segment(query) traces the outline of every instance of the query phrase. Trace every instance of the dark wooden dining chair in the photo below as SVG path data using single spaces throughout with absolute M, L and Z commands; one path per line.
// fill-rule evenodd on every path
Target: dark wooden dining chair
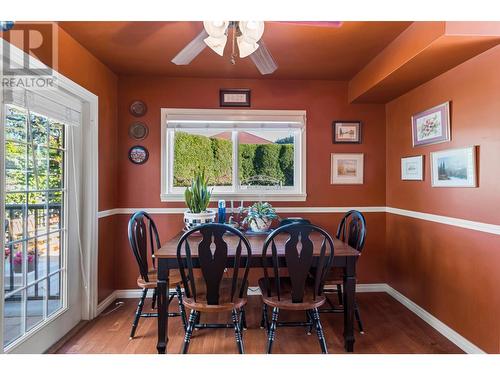
M 315 326 L 322 353 L 327 353 L 327 347 L 318 309 L 325 303 L 326 299 L 323 293 L 324 280 L 333 260 L 334 250 L 333 240 L 327 232 L 321 228 L 311 224 L 294 223 L 279 227 L 268 236 L 263 246 L 262 257 L 264 277 L 259 280 L 259 286 L 262 292 L 264 325 L 268 333 L 267 353 L 271 353 L 273 344 L 278 326 Z M 308 317 L 308 322 L 278 322 L 279 310 L 305 311 Z M 277 236 L 285 236 L 284 265 L 280 261 L 275 241 Z M 312 233 L 318 233 L 321 241 L 314 243 L 311 239 Z M 272 307 L 272 319 L 269 325 L 267 306 Z M 286 268 L 289 276 L 281 276 L 280 268 Z M 314 277 L 310 277 L 313 271 Z
M 355 210 L 351 210 L 346 213 L 340 222 L 337 230 L 336 237 L 346 243 L 351 247 L 362 253 L 366 238 L 366 221 L 362 213 Z M 325 309 L 321 309 L 319 313 L 343 313 L 343 302 L 342 289 L 344 270 L 341 268 L 334 267 L 328 274 L 324 283 L 329 286 L 335 285 L 337 289 L 327 289 L 326 287 L 324 291 L 327 295 L 336 292 L 338 297 L 338 302 L 341 307 L 336 307 L 331 300 L 327 297 L 327 301 L 331 308 Z M 357 303 L 355 301 L 355 318 L 358 324 L 359 330 L 361 334 L 364 334 L 364 329 Z
M 155 268 L 155 261 L 153 255 L 161 246 L 157 228 L 151 216 L 142 210 L 132 215 L 129 221 L 128 228 L 128 236 L 130 245 L 139 269 L 139 275 L 137 279 L 137 286 L 142 289 L 142 294 L 138 304 L 130 335 L 130 339 L 134 338 L 140 317 L 157 317 L 158 313 L 142 313 L 146 297 L 149 290 L 153 290 L 152 303 L 152 308 L 155 309 L 157 293 L 157 272 Z M 179 313 L 169 313 L 169 317 L 180 316 L 185 329 L 186 327 L 186 317 L 180 284 L 181 280 L 180 274 L 176 269 L 170 272 L 170 281 L 169 288 L 176 290 L 169 293 L 169 303 L 174 297 L 178 297 Z
M 231 312 L 232 324 L 206 324 L 203 328 L 234 328 L 235 339 L 239 353 L 243 355 L 244 351 L 241 320 L 244 313 L 244 307 L 247 303 L 246 293 L 251 254 L 251 248 L 249 242 L 240 231 L 228 225 L 215 223 L 202 225 L 192 229 L 185 233 L 180 239 L 177 246 L 177 258 L 181 277 L 185 292 L 184 305 L 191 310 L 187 326 L 182 351 L 183 355 L 188 352 L 193 330 L 197 324 L 200 313 L 210 313 Z M 198 262 L 202 277 L 195 277 L 195 262 Z M 225 272 L 230 276 L 224 277 Z M 197 249 L 193 252 L 192 247 Z
M 289 218 L 284 218 L 280 221 L 279 226 L 283 226 L 295 223 L 306 224 L 311 224 L 310 220 L 299 217 L 287 217 Z

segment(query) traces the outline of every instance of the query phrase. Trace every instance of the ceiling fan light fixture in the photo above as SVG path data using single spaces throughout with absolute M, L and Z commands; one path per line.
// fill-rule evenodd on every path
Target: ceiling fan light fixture
M 212 37 L 210 36 L 204 39 L 205 44 L 209 47 L 220 56 L 223 56 L 224 52 L 224 50 L 227 40 L 227 38 L 224 34 L 224 36 L 216 38 L 217 37 Z
M 204 39 L 205 44 L 211 48 L 215 52 L 221 56 L 223 56 L 225 46 L 227 42 L 227 37 L 226 33 L 229 25 L 229 21 L 203 21 L 204 27 L 208 35 L 208 37 Z
M 206 31 L 210 36 L 215 37 L 220 37 L 224 35 L 226 35 L 226 31 L 229 25 L 229 21 L 204 21 L 203 24 Z
M 238 46 L 240 59 L 246 57 L 250 55 L 258 49 L 259 47 L 258 43 L 256 41 L 252 41 L 247 38 L 240 36 L 241 37 L 237 37 L 237 42 Z
M 241 34 L 237 39 L 238 46 L 239 50 L 239 54 L 240 58 L 243 58 L 249 56 L 259 48 L 258 42 L 261 38 L 263 34 L 264 30 L 264 21 L 240 21 L 238 25 L 240 30 Z
M 262 21 L 239 21 L 238 26 L 242 34 L 242 35 L 250 37 L 258 40 L 262 37 L 264 30 L 264 22 Z

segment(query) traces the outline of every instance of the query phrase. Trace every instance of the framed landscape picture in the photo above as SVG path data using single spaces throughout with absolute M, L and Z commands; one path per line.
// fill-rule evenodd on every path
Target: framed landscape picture
M 408 157 L 401 158 L 401 180 L 423 180 L 423 154 L 418 156 Z
M 475 146 L 465 148 L 445 150 L 431 153 L 431 164 L 432 186 L 437 187 L 477 187 L 476 166 L 476 150 Z
M 361 153 L 350 154 L 344 153 L 331 153 L 331 184 L 363 184 L 364 155 Z
M 333 143 L 361 143 L 361 121 L 334 121 L 332 125 L 333 135 Z
M 413 147 L 433 144 L 450 141 L 450 102 L 447 102 L 412 116 L 412 127 Z

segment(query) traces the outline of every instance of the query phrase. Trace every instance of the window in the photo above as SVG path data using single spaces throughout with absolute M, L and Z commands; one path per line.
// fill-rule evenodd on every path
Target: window
M 182 201 L 185 188 L 190 185 L 192 177 L 197 170 L 203 169 L 213 189 L 213 198 L 236 199 L 297 200 L 305 200 L 305 111 L 220 110 L 168 109 L 162 109 L 162 201 Z

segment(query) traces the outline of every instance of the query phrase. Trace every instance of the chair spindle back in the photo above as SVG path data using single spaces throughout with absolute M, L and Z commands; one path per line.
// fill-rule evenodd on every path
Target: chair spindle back
M 215 223 L 198 226 L 186 232 L 180 239 L 177 246 L 177 258 L 186 296 L 198 302 L 198 292 L 202 289 L 194 276 L 194 261 L 198 260 L 206 290 L 206 304 L 211 305 L 218 305 L 220 301 L 221 284 L 226 268 L 232 268 L 230 299 L 232 303 L 235 297 L 242 298 L 244 294 L 248 277 L 251 255 L 251 247 L 245 236 L 238 230 L 228 225 Z M 193 253 L 189 240 L 193 241 L 201 238 L 197 245 L 197 257 Z M 239 284 L 238 280 L 240 273 L 241 264 L 243 264 L 244 272 Z
M 153 256 L 156 250 L 161 247 L 158 231 L 156 225 L 150 215 L 143 211 L 139 211 L 132 215 L 129 221 L 128 228 L 128 233 L 129 243 L 138 265 L 140 274 L 144 281 L 149 282 L 148 273 L 150 266 L 149 260 L 151 259 L 151 263 L 153 268 L 155 267 L 155 262 Z
M 262 257 L 265 283 L 267 296 L 272 297 L 274 292 L 279 301 L 282 296 L 280 281 L 280 266 L 279 256 L 276 244 L 276 237 L 280 235 L 288 236 L 284 248 L 285 253 L 284 261 L 284 265 L 288 270 L 291 283 L 292 303 L 302 303 L 306 285 L 312 271 L 314 275 L 314 299 L 322 294 L 326 275 L 332 264 L 334 252 L 334 246 L 332 238 L 326 231 L 319 227 L 311 224 L 297 223 L 293 223 L 288 225 L 280 226 L 267 237 L 263 246 Z M 321 240 L 320 250 L 315 259 L 314 252 L 314 244 L 310 237 L 314 233 L 318 233 Z M 269 274 L 268 265 L 269 260 L 268 251 L 269 246 L 271 249 L 272 275 Z M 271 280 L 274 281 L 275 291 L 271 286 Z
M 344 242 L 347 242 L 347 244 L 358 251 L 362 252 L 365 243 L 366 235 L 366 221 L 364 217 L 361 212 L 355 210 L 351 210 L 346 213 L 339 224 L 337 232 L 336 237 Z

